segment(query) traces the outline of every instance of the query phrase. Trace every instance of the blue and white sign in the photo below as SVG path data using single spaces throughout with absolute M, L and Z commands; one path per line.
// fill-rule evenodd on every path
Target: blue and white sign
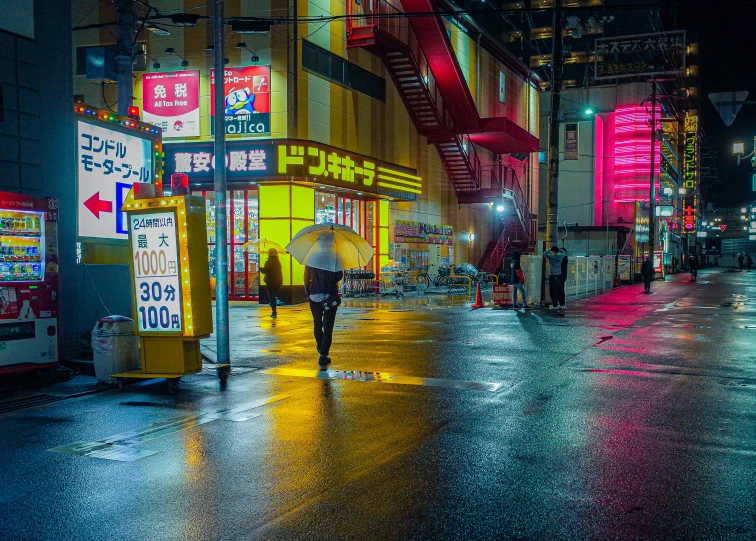
M 126 213 L 119 211 L 134 182 L 153 183 L 153 167 L 152 144 L 150 140 L 79 120 L 77 124 L 77 142 L 78 236 L 83 237 L 128 240 L 128 226 Z

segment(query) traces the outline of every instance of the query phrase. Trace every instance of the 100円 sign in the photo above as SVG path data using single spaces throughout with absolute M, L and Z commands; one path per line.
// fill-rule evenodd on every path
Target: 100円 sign
M 139 331 L 144 333 L 157 332 L 174 332 L 181 333 L 183 320 L 181 296 L 180 270 L 176 216 L 174 211 L 150 212 L 149 213 L 131 214 L 129 218 L 131 241 L 134 287 Z

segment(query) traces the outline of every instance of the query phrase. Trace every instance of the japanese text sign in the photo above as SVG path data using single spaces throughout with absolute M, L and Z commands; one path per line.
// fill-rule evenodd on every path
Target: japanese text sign
M 564 160 L 578 160 L 578 123 L 565 123 L 564 146 Z
M 684 31 L 673 31 L 647 34 L 600 38 L 595 41 L 595 79 L 599 80 L 668 74 L 683 74 L 686 64 L 686 35 Z
M 453 226 L 429 224 L 419 222 L 396 220 L 394 227 L 395 243 L 423 243 L 428 244 L 453 245 Z
M 684 163 L 683 167 L 682 186 L 686 191 L 686 196 L 684 200 L 683 215 L 683 232 L 687 234 L 695 234 L 697 229 L 696 224 L 696 190 L 698 186 L 698 117 L 693 115 L 686 116 L 684 125 L 685 131 Z
M 142 77 L 143 109 L 143 119 L 162 128 L 164 138 L 189 137 L 200 136 L 199 80 L 200 76 L 199 71 L 180 71 L 160 73 L 145 73 Z
M 270 66 L 247 66 L 243 67 L 228 67 L 224 69 L 224 84 L 225 94 L 224 98 L 225 126 L 227 134 L 261 134 L 270 133 L 270 116 L 271 110 L 270 87 Z M 210 91 L 211 115 L 214 115 L 214 95 L 215 89 L 214 82 L 215 78 L 214 69 L 210 70 Z
M 512 303 L 512 286 L 506 284 L 502 285 L 493 285 L 493 303 L 498 306 L 511 305 Z
M 181 297 L 180 269 L 176 217 L 174 211 L 133 214 L 129 217 L 131 237 L 132 263 L 138 328 L 141 333 L 160 332 L 181 332 L 183 319 Z
M 413 170 L 319 143 L 294 140 L 258 141 L 228 141 L 225 162 L 228 179 L 242 181 L 267 180 L 298 180 L 348 188 L 370 193 L 376 193 L 404 199 L 414 200 L 421 193 L 422 179 Z M 212 182 L 216 163 L 211 143 L 168 145 L 164 146 L 167 177 L 176 173 L 186 174 L 193 185 L 203 181 Z
M 128 228 L 126 216 L 120 209 L 132 185 L 137 182 L 149 183 L 153 182 L 153 157 L 151 140 L 124 133 L 84 121 L 77 121 L 78 231 L 80 237 L 128 240 Z

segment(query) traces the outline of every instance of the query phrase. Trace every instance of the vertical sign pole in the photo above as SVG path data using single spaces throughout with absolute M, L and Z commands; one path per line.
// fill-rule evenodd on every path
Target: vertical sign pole
M 656 135 L 656 103 L 657 99 L 656 84 L 656 80 L 652 80 L 652 92 L 651 103 L 652 107 L 651 122 L 651 143 L 650 170 L 650 189 L 649 218 L 649 258 L 653 264 L 654 259 L 655 241 L 655 231 L 657 221 L 655 215 L 655 157 Z
M 133 0 L 119 0 L 117 4 L 118 42 L 116 59 L 117 67 L 117 111 L 119 115 L 128 116 L 128 107 L 132 105 L 133 83 L 133 60 L 132 55 L 133 49 L 134 27 Z
M 224 45 L 223 0 L 215 0 L 214 11 L 214 72 L 215 76 L 214 87 L 214 154 L 215 158 L 214 179 L 215 214 L 215 264 L 216 286 L 216 319 L 215 328 L 217 344 L 218 377 L 225 382 L 230 372 L 229 322 L 228 303 L 228 259 L 227 216 L 226 200 L 227 190 L 225 160 L 226 151 L 225 138 L 225 118 L 224 107 L 225 101 L 224 72 L 225 68 L 224 53 Z
M 554 16 L 553 33 L 554 41 L 552 63 L 552 94 L 550 118 L 549 147 L 548 161 L 549 167 L 547 181 L 547 202 L 546 245 L 547 249 L 557 244 L 558 228 L 558 199 L 559 149 L 562 78 L 563 64 L 563 55 L 562 16 L 563 10 L 562 0 L 556 0 L 554 4 Z

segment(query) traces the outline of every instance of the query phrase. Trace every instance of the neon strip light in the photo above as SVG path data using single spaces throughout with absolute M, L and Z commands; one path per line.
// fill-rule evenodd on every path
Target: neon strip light
M 383 182 L 378 182 L 377 185 L 378 186 L 410 193 L 421 194 L 421 190 L 418 190 L 404 186 L 400 186 L 387 183 Z
M 388 181 L 407 185 L 419 188 L 423 186 L 419 183 L 393 177 L 388 175 L 378 174 L 376 178 L 386 180 Z
M 385 173 L 392 175 L 404 177 L 414 181 L 419 182 L 423 179 L 421 177 L 409 174 L 394 170 L 385 168 L 378 166 L 378 172 Z

